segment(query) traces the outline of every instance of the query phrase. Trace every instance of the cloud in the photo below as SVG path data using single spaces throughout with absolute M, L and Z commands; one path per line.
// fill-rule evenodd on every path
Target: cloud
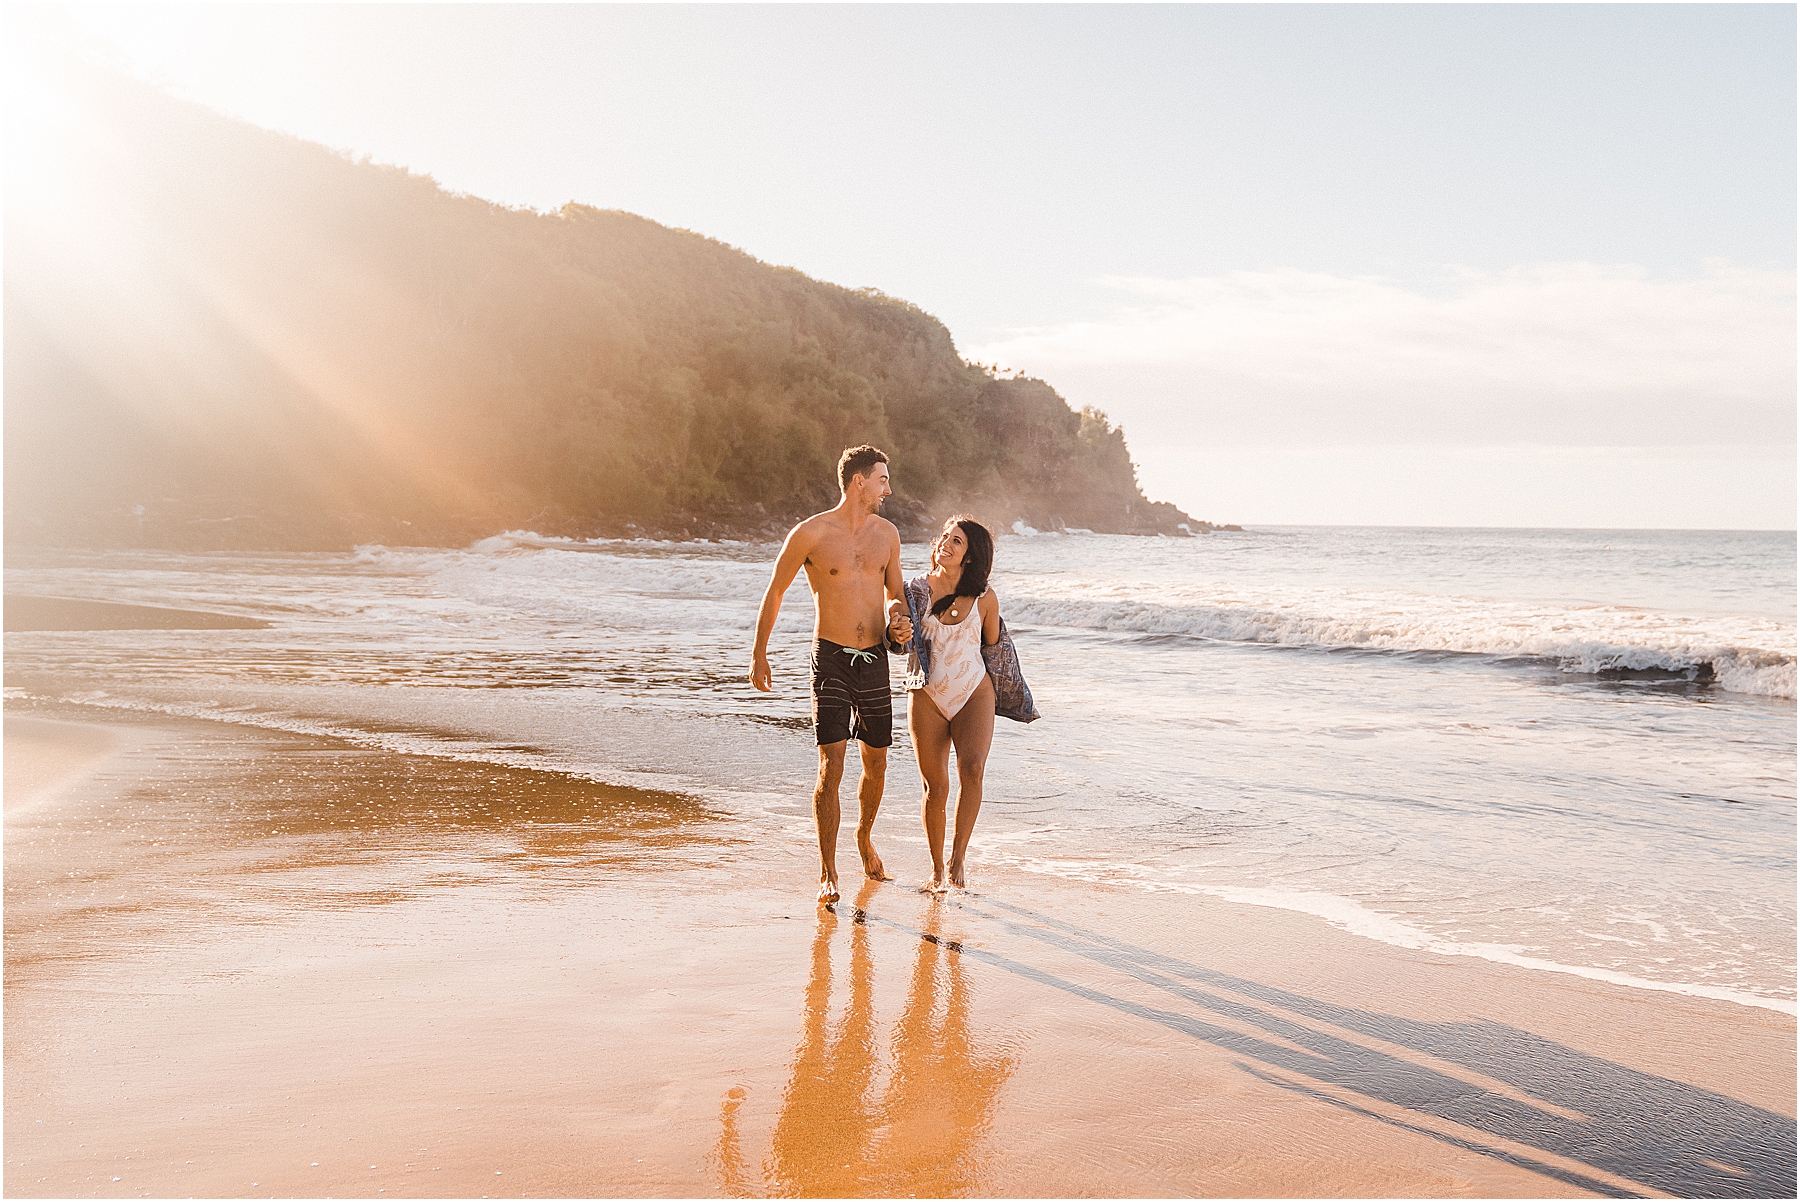
M 1119 276 L 1101 281 L 1125 300 L 1105 319 L 1021 330 L 969 351 L 969 357 L 1043 376 L 1078 404 L 1097 404 L 1136 435 L 1190 445 L 1580 444 L 1793 444 L 1795 429 L 1795 306 L 1793 273 L 1710 264 L 1697 279 L 1660 279 L 1638 266 L 1541 264 L 1497 273 L 1454 272 L 1428 289 L 1382 279 L 1282 270 L 1177 280 Z
M 1171 501 L 1198 518 L 1255 524 L 1426 525 L 1793 530 L 1795 509 L 1795 461 L 1792 450 L 1738 446 L 1633 447 L 1396 445 L 1378 446 L 1177 446 L 1135 437 L 1131 447 L 1145 491 L 1154 499 Z

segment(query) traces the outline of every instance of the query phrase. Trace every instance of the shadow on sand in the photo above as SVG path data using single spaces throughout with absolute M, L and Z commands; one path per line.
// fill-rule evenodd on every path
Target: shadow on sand
M 744 1090 L 727 1095 L 714 1163 L 727 1194 L 951 1196 L 980 1190 L 981 1147 L 996 1099 L 1016 1061 L 998 1049 L 979 1051 L 969 1022 L 970 960 L 1231 1051 L 1243 1070 L 1272 1085 L 1456 1147 L 1488 1155 L 1603 1196 L 1634 1197 L 1653 1190 L 1683 1197 L 1795 1197 L 1796 1121 L 1702 1088 L 1625 1067 L 1505 1024 L 1485 1021 L 1434 1023 L 1348 1008 L 1206 968 L 998 900 L 967 893 L 951 905 L 1004 929 L 1015 954 L 1035 942 L 1105 967 L 1185 1004 L 1182 1012 L 1124 998 L 1008 955 L 940 937 L 936 906 L 921 928 L 867 911 L 874 892 L 866 888 L 855 906 L 839 903 L 852 922 L 848 1000 L 835 1028 L 826 1026 L 831 997 L 831 938 L 840 918 L 822 911 L 806 998 L 804 1026 L 763 1172 L 755 1174 L 743 1160 L 739 1126 Z M 869 926 L 882 926 L 919 940 L 906 1007 L 889 1040 L 892 1063 L 885 1092 L 875 1101 L 878 1035 L 872 1009 Z
M 962 908 L 996 922 L 1014 936 L 1031 939 L 1098 963 L 1196 1007 L 1276 1037 L 1280 1043 L 1107 994 L 985 949 L 965 949 L 961 954 L 1241 1054 L 1241 1067 L 1265 1081 L 1445 1142 L 1497 1157 L 1606 1196 L 1633 1196 L 1637 1191 L 1520 1153 L 1369 1109 L 1356 1099 L 1385 1104 L 1587 1166 L 1651 1189 L 1685 1197 L 1794 1197 L 1796 1185 L 1796 1121 L 1726 1096 L 1597 1058 L 1520 1029 L 1494 1022 L 1431 1023 L 1347 1008 L 1208 969 L 1000 901 L 970 896 Z M 1322 1024 L 1471 1070 L 1530 1098 L 1510 1096 L 1455 1075 L 1350 1039 L 1314 1024 Z

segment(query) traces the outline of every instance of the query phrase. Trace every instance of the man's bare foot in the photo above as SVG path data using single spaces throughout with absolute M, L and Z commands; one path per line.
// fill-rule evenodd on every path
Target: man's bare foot
M 818 894 L 818 902 L 822 904 L 836 903 L 840 898 L 838 886 L 834 880 L 827 879 L 821 881 Z
M 869 838 L 859 832 L 858 847 L 865 874 L 868 878 L 878 881 L 888 881 L 893 879 L 885 873 L 883 862 L 875 851 Z
M 949 867 L 948 874 L 950 883 L 961 890 L 967 887 L 966 867 L 959 862 L 953 862 Z

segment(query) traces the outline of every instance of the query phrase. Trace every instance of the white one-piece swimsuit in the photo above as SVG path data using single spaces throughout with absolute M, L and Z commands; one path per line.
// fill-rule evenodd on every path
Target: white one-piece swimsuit
M 980 685 L 987 672 L 981 653 L 981 616 L 975 599 L 958 598 L 958 609 L 964 600 L 970 603 L 971 610 L 959 623 L 945 624 L 928 612 L 923 619 L 924 636 L 930 647 L 930 669 L 924 690 L 946 718 L 954 718 Z

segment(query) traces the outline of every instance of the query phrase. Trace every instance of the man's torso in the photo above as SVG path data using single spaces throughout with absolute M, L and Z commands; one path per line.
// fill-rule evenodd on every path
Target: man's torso
M 849 647 L 868 648 L 881 641 L 886 626 L 884 576 L 897 534 L 887 520 L 871 515 L 853 535 L 846 521 L 829 512 L 807 519 L 812 544 L 804 564 L 817 609 L 815 636 Z

